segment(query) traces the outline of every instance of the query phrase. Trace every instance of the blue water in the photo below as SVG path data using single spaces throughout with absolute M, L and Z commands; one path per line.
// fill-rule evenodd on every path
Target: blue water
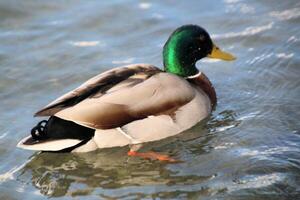
M 0 5 L 0 175 L 0 199 L 45 199 L 51 197 L 62 199 L 232 199 L 296 199 L 300 197 L 300 81 L 299 77 L 300 71 L 300 2 L 295 0 L 283 1 L 234 0 L 214 1 L 80 1 L 33 1 L 1 0 Z M 175 164 L 171 164 L 126 157 L 127 148 L 114 148 L 82 154 L 73 154 L 37 153 L 16 148 L 17 141 L 29 134 L 30 129 L 40 120 L 31 116 L 40 108 L 59 96 L 76 87 L 89 78 L 113 67 L 133 63 L 149 63 L 162 67 L 162 47 L 171 32 L 179 26 L 191 23 L 201 25 L 210 33 L 215 43 L 239 58 L 234 62 L 218 62 L 206 59 L 197 63 L 198 68 L 205 72 L 215 86 L 218 96 L 218 105 L 211 117 L 177 137 L 149 144 L 144 149 L 166 153 L 185 162 Z

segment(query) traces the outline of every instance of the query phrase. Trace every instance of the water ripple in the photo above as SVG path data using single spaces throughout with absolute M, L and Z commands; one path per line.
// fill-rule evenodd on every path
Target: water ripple
M 241 178 L 237 180 L 235 180 L 234 184 L 230 185 L 228 188 L 230 192 L 234 191 L 235 190 L 247 189 L 254 188 L 261 188 L 269 186 L 275 184 L 275 183 L 283 180 L 284 178 L 285 180 L 285 175 L 280 173 L 270 173 L 272 174 L 262 175 L 248 175 Z
M 152 5 L 151 3 L 141 2 L 143 3 L 139 3 L 139 5 L 138 5 L 140 9 L 145 10 L 149 9 Z
M 105 43 L 100 41 L 72 41 L 68 43 L 72 44 L 71 45 L 79 47 L 86 47 L 99 46 L 103 46 L 101 47 L 105 46 Z
M 270 16 L 275 17 L 280 20 L 286 21 L 285 20 L 295 19 L 300 17 L 300 7 L 296 7 L 296 8 L 289 9 L 282 11 L 273 11 L 269 13 Z
M 115 64 L 127 64 L 134 63 L 132 62 L 136 59 L 134 57 L 130 57 L 132 58 L 128 58 L 123 60 L 113 60 L 112 63 Z
M 212 38 L 217 39 L 233 38 L 237 37 L 250 36 L 258 34 L 262 32 L 264 32 L 273 28 L 274 22 L 271 22 L 265 25 L 259 26 L 254 26 L 248 27 L 244 30 L 239 32 L 231 32 L 223 34 L 212 34 Z
M 300 153 L 300 149 L 296 147 L 280 146 L 282 147 L 265 147 L 266 149 L 259 150 L 257 149 L 253 149 L 255 150 L 245 148 L 241 148 L 234 151 L 237 153 L 241 156 L 250 156 L 260 160 L 264 160 L 273 159 L 269 156 L 279 155 L 277 154 L 283 154 L 283 155 L 288 152 Z
M 290 54 L 284 53 L 279 53 L 275 55 L 279 58 L 288 59 L 293 57 L 294 55 L 294 53 L 288 53 Z
M 8 133 L 9 132 L 4 132 L 4 133 L 0 135 L 0 139 L 2 139 L 6 137 Z

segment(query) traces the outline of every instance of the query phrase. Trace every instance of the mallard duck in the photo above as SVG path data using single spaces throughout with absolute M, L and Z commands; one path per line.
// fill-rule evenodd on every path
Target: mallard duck
M 101 148 L 119 147 L 128 145 L 130 149 L 128 155 L 139 155 L 137 151 L 144 143 L 159 140 L 176 135 L 190 128 L 210 114 L 217 101 L 215 90 L 208 78 L 196 68 L 196 62 L 204 57 L 215 58 L 229 61 L 236 58 L 232 55 L 220 50 L 212 41 L 206 30 L 196 25 L 185 25 L 176 29 L 168 39 L 163 48 L 163 58 L 164 70 L 149 64 L 134 64 L 115 68 L 100 74 L 90 79 L 75 89 L 55 100 L 37 112 L 34 116 L 50 117 L 38 123 L 31 131 L 31 135 L 20 141 L 18 147 L 26 149 L 44 151 L 61 151 L 84 152 L 92 151 Z M 157 156 L 158 159 L 163 159 L 163 156 Z M 155 157 L 153 153 L 147 156 Z

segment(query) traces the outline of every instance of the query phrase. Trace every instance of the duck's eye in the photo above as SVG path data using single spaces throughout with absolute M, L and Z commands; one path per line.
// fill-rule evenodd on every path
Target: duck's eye
M 199 38 L 200 41 L 204 41 L 205 40 L 205 36 L 204 35 L 200 35 Z

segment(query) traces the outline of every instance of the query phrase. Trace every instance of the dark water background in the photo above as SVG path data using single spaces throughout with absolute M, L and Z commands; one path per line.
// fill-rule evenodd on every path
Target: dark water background
M 271 0 L 178 1 L 32 1 L 0 0 L 0 199 L 38 199 L 51 197 L 61 199 L 142 199 L 158 198 L 175 199 L 300 199 L 300 53 L 300 2 L 296 0 L 279 1 Z M 237 56 L 236 62 L 217 62 L 205 59 L 197 63 L 198 67 L 208 75 L 215 86 L 219 99 L 217 108 L 209 119 L 177 137 L 147 145 L 143 150 L 153 150 L 171 155 L 184 161 L 183 163 L 169 164 L 126 157 L 127 148 L 115 148 L 83 154 L 64 154 L 36 153 L 15 148 L 19 140 L 29 133 L 30 128 L 40 120 L 32 118 L 33 113 L 53 99 L 75 87 L 92 76 L 119 65 L 144 62 L 162 66 L 161 52 L 162 46 L 171 32 L 178 26 L 190 23 L 198 24 L 206 28 L 219 46 Z

